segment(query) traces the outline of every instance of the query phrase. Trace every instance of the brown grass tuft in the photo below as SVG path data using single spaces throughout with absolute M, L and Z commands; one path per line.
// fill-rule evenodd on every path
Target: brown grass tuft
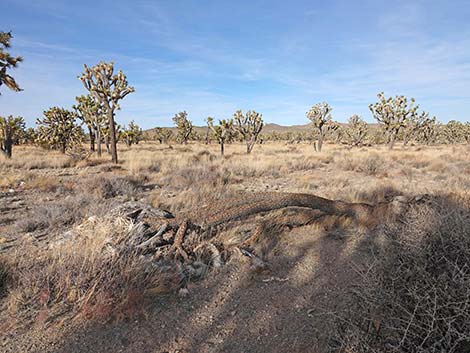
M 107 250 L 108 237 L 120 237 L 127 234 L 129 227 L 126 221 L 114 221 L 107 219 L 95 219 L 84 223 L 74 229 L 74 234 L 50 248 L 46 253 L 30 246 L 11 260 L 14 269 L 11 276 L 7 306 L 11 316 L 27 322 L 45 323 L 53 319 L 56 313 L 83 317 L 89 320 L 104 321 L 126 318 L 141 314 L 144 303 L 144 294 L 149 290 L 173 283 L 177 284 L 178 273 L 174 271 L 163 271 L 154 266 L 150 266 L 148 261 L 139 254 L 129 251 L 117 255 Z

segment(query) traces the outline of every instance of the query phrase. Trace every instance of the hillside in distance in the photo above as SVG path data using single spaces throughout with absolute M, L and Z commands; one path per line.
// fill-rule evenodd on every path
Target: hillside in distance
M 263 133 L 271 133 L 275 132 L 277 133 L 294 132 L 298 132 L 307 131 L 312 129 L 312 123 L 309 123 L 301 125 L 293 125 L 287 126 L 274 123 L 266 123 L 263 128 Z M 194 129 L 196 132 L 201 133 L 205 132 L 207 128 L 206 126 L 195 126 Z M 378 126 L 376 123 L 368 123 L 369 127 L 373 128 Z M 163 127 L 176 132 L 176 127 L 172 126 L 173 127 Z M 146 129 L 145 132 L 151 133 L 157 128 Z M 342 126 L 347 126 L 347 123 L 338 123 Z

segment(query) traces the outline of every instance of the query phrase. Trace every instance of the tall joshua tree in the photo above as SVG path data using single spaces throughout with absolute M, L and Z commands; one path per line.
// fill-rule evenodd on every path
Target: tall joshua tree
M 230 142 L 234 135 L 233 119 L 224 120 L 226 119 L 220 120 L 218 125 L 214 126 L 213 122 L 213 118 L 209 117 L 207 119 L 207 124 L 209 128 L 213 133 L 216 139 L 220 145 L 221 151 L 221 155 L 224 156 L 224 146 L 226 142 Z
M 89 131 L 90 139 L 90 150 L 95 152 L 95 141 L 97 146 L 96 150 L 99 157 L 102 153 L 101 146 L 101 142 L 102 136 L 101 132 L 103 128 L 106 123 L 106 118 L 103 114 L 100 104 L 89 95 L 84 95 L 76 97 L 77 105 L 72 106 L 77 113 L 79 118 L 84 122 L 87 127 Z
M 235 112 L 233 119 L 234 121 L 234 128 L 241 136 L 245 141 L 247 148 L 247 154 L 251 153 L 252 150 L 255 144 L 256 143 L 264 125 L 262 114 L 249 110 L 244 116 L 243 111 L 239 110 Z
M 190 137 L 193 131 L 193 126 L 192 122 L 188 119 L 188 115 L 186 111 L 185 111 L 177 113 L 173 118 L 173 121 L 177 128 L 177 137 L 178 141 L 182 144 L 186 144 Z
M 115 117 L 115 111 L 120 109 L 119 101 L 136 90 L 128 85 L 127 78 L 121 70 L 114 74 L 114 66 L 113 62 L 107 63 L 101 62 L 90 68 L 84 64 L 84 73 L 79 78 L 82 82 L 85 88 L 90 92 L 91 96 L 101 104 L 108 121 L 112 160 L 114 163 L 118 163 L 116 133 L 114 115 Z
M 14 91 L 20 91 L 21 89 L 12 76 L 7 73 L 7 70 L 17 67 L 18 63 L 23 61 L 21 56 L 12 57 L 6 50 L 10 47 L 10 41 L 12 37 L 11 32 L 0 32 L 0 87 L 4 84 L 9 88 Z
M 44 112 L 44 119 L 37 119 L 38 130 L 37 135 L 39 142 L 46 144 L 53 148 L 58 148 L 62 153 L 66 153 L 66 149 L 79 142 L 80 142 L 83 133 L 81 127 L 76 122 L 76 115 L 71 111 L 57 107 L 53 107 Z
M 321 152 L 323 141 L 325 135 L 328 130 L 332 120 L 331 114 L 332 108 L 328 103 L 322 102 L 314 105 L 307 113 L 307 118 L 312 121 L 314 128 L 317 133 L 317 140 L 314 146 L 316 151 Z
M 20 137 L 20 135 L 24 133 L 25 129 L 25 123 L 23 117 L 18 117 L 8 116 L 7 118 L 0 117 L 0 151 L 8 158 L 12 158 L 12 148 L 14 141 Z
M 386 135 L 389 149 L 393 149 L 397 136 L 401 130 L 405 128 L 410 121 L 413 120 L 419 107 L 415 102 L 414 98 L 411 98 L 409 102 L 405 96 L 398 96 L 386 98 L 383 92 L 378 94 L 378 102 L 368 105 L 374 117 L 384 128 Z

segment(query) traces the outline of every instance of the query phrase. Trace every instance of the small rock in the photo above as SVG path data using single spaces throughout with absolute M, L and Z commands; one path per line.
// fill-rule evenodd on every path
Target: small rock
M 184 297 L 188 296 L 189 294 L 189 290 L 186 288 L 181 288 L 178 293 L 179 296 Z

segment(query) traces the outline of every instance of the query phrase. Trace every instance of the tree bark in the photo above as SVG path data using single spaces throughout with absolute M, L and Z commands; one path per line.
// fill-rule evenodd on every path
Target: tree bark
M 117 148 L 116 134 L 114 118 L 114 113 L 109 108 L 108 113 L 109 126 L 110 134 L 109 132 L 110 138 L 110 146 L 111 150 L 112 162 L 116 164 L 118 163 Z
M 221 152 L 221 156 L 224 156 L 224 144 L 222 141 L 220 144 Z
M 105 138 L 105 142 L 108 155 L 109 153 L 110 155 L 110 141 L 109 136 L 108 134 Z
M 317 146 L 316 150 L 317 152 L 321 152 L 322 148 L 323 141 L 323 137 L 321 133 L 317 141 Z
M 254 146 L 255 142 L 256 141 L 252 141 L 254 140 L 252 139 L 246 141 L 247 147 L 247 154 L 250 154 Z
M 95 133 L 97 149 L 97 153 L 98 157 L 100 157 L 102 156 L 101 139 L 101 132 L 99 127 L 97 124 L 96 128 Z
M 12 133 L 6 133 L 4 137 L 4 140 L 3 145 L 1 149 L 5 156 L 9 159 L 12 157 L 12 150 L 13 140 L 11 134 Z
M 90 126 L 88 126 L 89 131 L 90 143 L 90 151 L 94 152 L 95 150 L 95 138 L 92 127 Z
M 395 142 L 395 133 L 392 132 L 389 139 L 389 144 L 388 149 L 391 150 L 393 149 Z

